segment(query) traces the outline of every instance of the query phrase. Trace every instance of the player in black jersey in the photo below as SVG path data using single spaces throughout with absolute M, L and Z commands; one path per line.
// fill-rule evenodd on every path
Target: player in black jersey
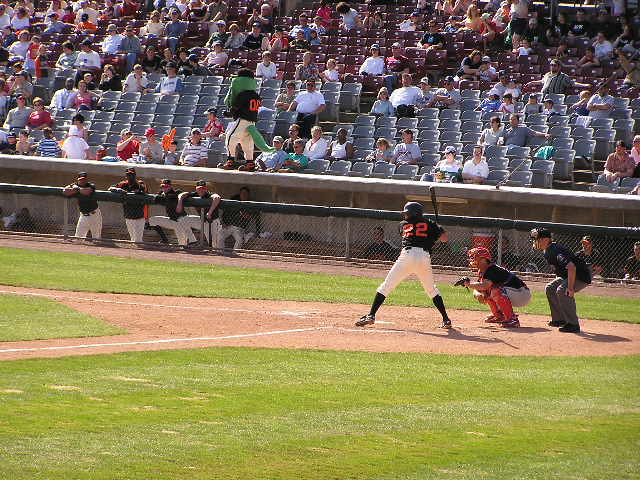
M 552 320 L 548 322 L 550 326 L 557 326 L 561 332 L 576 333 L 580 332 L 579 322 L 576 310 L 575 293 L 587 287 L 592 281 L 590 271 L 586 263 L 565 247 L 554 242 L 550 231 L 545 228 L 530 230 L 534 249 L 543 251 L 546 261 L 555 268 L 556 279 L 546 285 L 546 293 L 550 307 Z
M 63 190 L 63 195 L 77 198 L 80 215 L 78 219 L 75 235 L 77 237 L 86 238 L 88 233 L 91 232 L 92 239 L 98 239 L 101 237 L 102 223 L 102 216 L 95 195 L 96 188 L 95 184 L 88 182 L 87 172 L 79 172 L 76 182 L 66 186 Z
M 108 191 L 123 194 L 123 210 L 125 221 L 130 237 L 131 241 L 138 243 L 143 241 L 143 237 L 146 221 L 145 219 L 147 211 L 146 206 L 141 202 L 137 201 L 132 197 L 135 195 L 143 195 L 147 192 L 147 188 L 142 180 L 137 179 L 135 167 L 128 167 L 126 170 L 126 179 L 110 187 Z
M 166 216 L 153 216 L 149 218 L 149 225 L 153 227 L 168 228 L 174 230 L 180 246 L 186 246 L 191 243 L 195 243 L 196 239 L 191 228 L 185 220 L 187 215 L 184 210 L 178 213 L 177 210 L 178 198 L 182 191 L 178 189 L 174 189 L 170 179 L 163 179 L 160 184 L 160 190 L 155 198 L 155 203 L 160 204 L 165 206 Z
M 469 266 L 477 270 L 478 277 L 476 282 L 466 281 L 464 285 L 472 290 L 475 298 L 481 303 L 486 304 L 492 312 L 484 322 L 491 323 L 497 323 L 504 327 L 520 327 L 518 316 L 514 314 L 513 307 L 523 307 L 531 302 L 531 293 L 523 281 L 510 271 L 493 263 L 491 253 L 487 248 L 479 247 L 468 250 Z
M 425 291 L 430 297 L 442 316 L 442 328 L 451 328 L 451 321 L 448 316 L 443 300 L 434 282 L 432 272 L 430 254 L 434 244 L 438 241 L 447 242 L 448 238 L 447 232 L 423 215 L 423 206 L 416 202 L 408 202 L 404 207 L 402 214 L 405 220 L 400 223 L 400 233 L 402 237 L 402 252 L 387 275 L 384 281 L 378 288 L 369 314 L 364 316 L 357 322 L 355 326 L 363 326 L 375 323 L 375 315 L 389 293 L 402 281 L 412 274 L 416 275 L 422 284 Z

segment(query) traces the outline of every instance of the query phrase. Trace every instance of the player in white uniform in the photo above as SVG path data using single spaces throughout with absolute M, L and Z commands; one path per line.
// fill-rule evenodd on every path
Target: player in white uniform
M 448 238 L 447 232 L 423 215 L 423 206 L 416 202 L 408 202 L 404 207 L 402 214 L 405 220 L 400 223 L 400 232 L 402 236 L 402 252 L 387 275 L 384 281 L 378 288 L 369 314 L 361 317 L 356 326 L 363 326 L 375 323 L 375 315 L 389 293 L 393 291 L 397 285 L 412 274 L 416 275 L 422 284 L 425 291 L 432 299 L 434 304 L 442 316 L 442 323 L 441 328 L 451 328 L 451 321 L 448 316 L 442 297 L 434 282 L 432 271 L 430 254 L 434 244 L 438 241 L 447 242 Z

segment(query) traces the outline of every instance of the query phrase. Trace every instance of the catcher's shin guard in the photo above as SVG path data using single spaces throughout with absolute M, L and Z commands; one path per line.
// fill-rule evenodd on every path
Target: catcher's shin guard
M 503 292 L 501 288 L 495 287 L 491 289 L 490 296 L 490 300 L 497 305 L 503 317 L 508 320 L 512 318 L 514 315 L 513 309 L 511 301 L 507 295 Z M 494 313 L 492 307 L 492 313 L 496 314 Z

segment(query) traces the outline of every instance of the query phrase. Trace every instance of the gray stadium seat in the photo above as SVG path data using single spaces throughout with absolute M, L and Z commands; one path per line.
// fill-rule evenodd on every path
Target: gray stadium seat
M 550 128 L 549 132 L 554 138 L 558 137 L 562 138 L 566 138 L 570 137 L 571 132 L 571 128 L 569 127 L 556 125 Z
M 498 158 L 494 157 L 487 160 L 488 165 L 490 170 L 507 170 L 509 165 L 509 159 L 507 158 Z
M 340 103 L 343 110 L 351 111 L 360 112 L 362 85 L 361 83 L 348 83 L 343 85 L 340 94 Z
M 614 124 L 614 119 L 610 118 L 598 118 L 596 119 L 592 119 L 589 125 L 591 128 L 598 129 L 612 129 Z
M 348 176 L 353 177 L 368 177 L 371 173 L 373 168 L 373 164 L 368 162 L 354 162 L 352 165 L 352 169 L 347 174 Z
M 437 118 L 418 118 L 419 122 L 418 123 L 418 129 L 436 130 L 439 128 L 440 124 L 440 120 Z
M 370 137 L 363 137 L 359 138 L 354 138 L 353 147 L 354 145 L 354 150 L 370 150 L 374 149 L 375 145 L 375 139 Z
M 461 141 L 462 132 L 455 130 L 445 130 L 441 131 L 439 139 L 440 143 L 456 143 Z
M 419 143 L 419 147 L 422 153 L 437 153 L 439 152 L 441 147 L 441 142 L 421 141 Z
M 555 162 L 551 160 L 535 160 L 530 168 L 533 174 L 532 186 L 540 188 L 552 188 L 553 182 L 553 173 Z
M 163 107 L 168 106 L 174 107 L 173 115 L 184 115 L 193 116 L 196 114 L 197 108 L 195 104 L 189 104 L 167 105 L 159 104 L 155 113 L 159 113 L 159 109 Z
M 422 141 L 436 142 L 439 141 L 440 137 L 440 131 L 438 130 L 419 130 L 417 140 L 421 142 Z
M 551 126 L 551 125 L 566 126 L 569 124 L 570 117 L 566 116 L 556 115 L 552 115 L 554 116 L 550 116 L 547 120 L 547 124 Z
M 350 161 L 342 160 L 333 161 L 325 173 L 326 174 L 338 176 L 344 176 L 348 175 L 348 174 L 351 169 L 352 164 Z
M 481 122 L 482 112 L 480 111 L 466 110 L 468 111 L 463 111 L 461 114 L 460 120 L 464 122 L 467 121 Z
M 160 115 L 173 115 L 176 111 L 176 105 L 174 104 L 158 104 L 155 110 L 155 114 Z M 192 106 L 187 106 L 190 107 Z
M 507 150 L 506 157 L 524 158 L 529 157 L 531 149 L 528 147 L 522 147 L 514 145 L 507 145 Z
M 375 125 L 376 117 L 372 115 L 358 115 L 355 120 L 355 123 L 356 127 L 360 126 L 371 127 Z
M 462 122 L 460 120 L 446 119 L 441 119 L 439 127 L 438 126 L 439 130 L 445 130 L 460 131 L 461 129 Z
M 395 128 L 396 125 L 398 120 L 396 117 L 391 117 L 381 116 L 383 117 L 378 117 L 375 121 L 375 126 L 378 127 L 382 127 Z
M 314 174 L 322 174 L 326 171 L 329 166 L 330 162 L 327 160 L 321 160 L 311 160 L 308 164 L 307 168 L 303 170 L 303 173 Z
M 488 159 L 493 157 L 502 158 L 506 157 L 507 150 L 507 146 L 491 145 L 487 145 L 484 152 L 486 158 Z
M 462 124 L 461 128 L 462 132 L 472 132 L 481 133 L 483 129 L 483 125 L 482 122 L 469 120 L 470 121 L 464 121 Z
M 418 129 L 418 120 L 419 119 L 415 118 L 404 117 L 399 119 L 398 120 L 395 126 L 398 130 L 402 129 L 406 129 L 408 128 L 414 130 Z
M 463 99 L 460 103 L 460 110 L 463 111 L 473 110 L 477 109 L 480 104 L 480 100 L 468 98 L 469 99 Z
M 531 169 L 532 161 L 529 159 L 524 159 L 514 158 L 509 161 L 508 170 L 513 171 L 526 171 Z
M 437 119 L 439 118 L 440 110 L 436 108 L 424 108 L 417 111 L 416 116 L 418 118 L 421 120 L 424 118 L 433 119 Z
M 555 148 L 566 149 L 572 149 L 575 141 L 573 138 L 567 137 L 556 137 L 552 139 L 551 143 Z M 567 127 L 562 127 L 565 128 L 569 128 Z
M 500 182 L 504 180 L 509 174 L 508 170 L 491 170 L 487 178 L 484 183 L 488 185 L 495 185 Z
M 391 177 L 392 179 L 401 180 L 412 180 L 417 174 L 419 169 L 419 165 L 411 165 L 403 164 L 396 167 L 395 173 Z
M 356 138 L 361 137 L 372 137 L 374 136 L 375 128 L 374 126 L 363 126 L 359 125 L 361 126 L 356 126 L 356 127 L 353 132 L 353 136 Z
M 374 166 L 373 170 L 370 176 L 376 178 L 390 178 L 395 171 L 396 165 L 384 162 L 377 162 Z
M 444 120 L 458 120 L 460 119 L 461 111 L 456 109 L 443 109 L 439 114 L 439 118 L 441 121 Z
M 510 177 L 505 184 L 506 186 L 527 187 L 532 187 L 532 182 L 533 172 L 529 171 L 516 171 Z
M 391 140 L 395 137 L 397 133 L 397 129 L 393 128 L 383 127 L 377 127 L 374 134 L 375 138 L 386 138 L 387 140 Z

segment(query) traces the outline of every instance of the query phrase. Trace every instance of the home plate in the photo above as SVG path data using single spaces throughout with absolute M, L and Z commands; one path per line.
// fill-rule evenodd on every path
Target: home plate
M 380 321 L 376 320 L 375 324 L 380 324 L 393 325 L 394 323 L 395 322 L 384 321 Z
M 281 311 L 277 313 L 285 316 L 306 317 L 312 315 L 316 315 L 321 312 L 316 311 L 314 312 L 294 311 Z

